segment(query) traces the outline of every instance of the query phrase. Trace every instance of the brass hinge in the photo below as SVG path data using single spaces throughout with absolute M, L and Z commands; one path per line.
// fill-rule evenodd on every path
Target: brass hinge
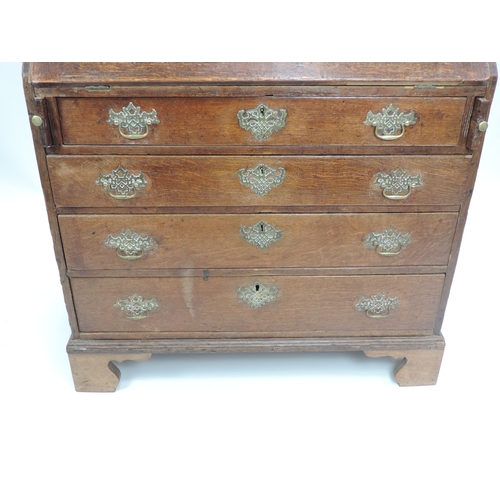
M 431 84 L 418 84 L 413 86 L 416 89 L 441 89 L 445 87 Z
M 85 90 L 92 91 L 108 91 L 110 90 L 110 86 L 108 85 L 91 85 L 87 86 L 84 86 Z

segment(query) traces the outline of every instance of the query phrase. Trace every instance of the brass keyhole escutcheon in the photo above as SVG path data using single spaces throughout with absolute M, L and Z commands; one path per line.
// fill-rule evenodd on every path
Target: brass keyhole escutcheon
M 246 287 L 238 287 L 236 291 L 238 298 L 248 304 L 253 308 L 260 308 L 265 305 L 274 302 L 277 298 L 279 288 L 274 285 L 267 285 L 256 282 L 251 285 Z
M 283 231 L 275 228 L 276 227 L 269 224 L 264 221 L 260 221 L 252 226 L 240 226 L 240 233 L 243 239 L 251 243 L 261 249 L 267 249 L 272 244 L 279 240 L 283 235 Z

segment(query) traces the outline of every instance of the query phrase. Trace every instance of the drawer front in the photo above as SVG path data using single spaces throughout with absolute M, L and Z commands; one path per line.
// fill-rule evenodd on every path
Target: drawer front
M 416 265 L 447 265 L 457 220 L 457 213 L 387 214 L 341 214 L 295 215 L 261 214 L 231 215 L 96 215 L 59 216 L 59 220 L 68 267 L 73 270 L 183 268 L 271 268 Z
M 433 98 L 379 97 L 253 98 L 115 98 L 58 98 L 58 106 L 61 123 L 63 143 L 69 145 L 98 145 L 137 144 L 189 146 L 226 145 L 352 145 L 389 147 L 394 146 L 456 146 L 460 144 L 466 101 L 465 97 L 439 97 Z M 393 140 L 384 140 L 376 137 L 373 122 L 380 123 L 378 134 Z
M 89 333 L 102 333 L 104 338 L 141 337 L 141 332 L 148 332 L 144 337 L 178 336 L 239 336 L 238 332 L 243 332 L 250 336 L 296 336 L 298 327 L 301 335 L 333 335 L 348 332 L 355 336 L 378 335 L 409 335 L 430 334 L 434 326 L 444 279 L 444 275 L 396 275 L 392 276 L 291 277 L 261 277 L 252 279 L 247 277 L 195 278 L 73 278 L 71 282 L 80 330 Z
M 302 157 L 234 157 L 124 156 L 48 156 L 49 173 L 56 205 L 62 207 L 238 207 L 280 206 L 377 205 L 392 207 L 411 205 L 420 206 L 459 205 L 463 199 L 471 159 L 461 156 L 434 156 Z

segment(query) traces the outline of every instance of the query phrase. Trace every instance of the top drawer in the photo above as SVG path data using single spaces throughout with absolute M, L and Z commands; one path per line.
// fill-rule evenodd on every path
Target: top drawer
M 111 98 L 58 98 L 58 106 L 61 122 L 62 142 L 66 145 L 91 145 L 220 146 L 253 146 L 257 145 L 280 146 L 378 146 L 387 148 L 393 146 L 460 146 L 463 141 L 467 98 L 463 97 L 341 97 L 289 98 L 261 97 L 257 98 L 219 97 Z

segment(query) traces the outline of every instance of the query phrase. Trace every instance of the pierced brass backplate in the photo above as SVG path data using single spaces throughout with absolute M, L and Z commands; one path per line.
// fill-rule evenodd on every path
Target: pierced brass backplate
M 381 110 L 381 112 L 375 114 L 371 111 L 368 112 L 364 124 L 366 125 L 375 127 L 375 135 L 380 139 L 389 141 L 391 140 L 395 140 L 403 136 L 405 132 L 405 126 L 416 124 L 416 112 L 413 110 L 407 113 L 399 112 L 399 108 L 391 104 Z
M 138 191 L 147 185 L 146 179 L 143 173 L 133 174 L 129 173 L 129 170 L 125 169 L 121 166 L 120 166 L 107 175 L 100 172 L 95 184 L 106 187 L 108 193 L 112 198 L 119 199 L 130 199 L 135 197 Z
M 286 173 L 285 169 L 282 167 L 275 169 L 264 164 L 260 164 L 251 169 L 240 169 L 238 172 L 241 184 L 250 188 L 255 193 L 260 196 L 263 196 L 268 194 L 272 188 L 275 188 L 282 184 Z
M 263 104 L 261 104 L 254 109 L 246 110 L 242 110 L 238 111 L 237 116 L 240 126 L 245 130 L 250 131 L 255 138 L 260 141 L 267 139 L 274 133 L 282 129 L 286 124 L 287 111 L 283 109 L 276 111 L 269 108 Z
M 246 287 L 237 287 L 237 294 L 239 298 L 254 308 L 259 308 L 276 300 L 279 290 L 277 286 L 273 285 L 269 286 L 256 282 L 254 284 Z
M 135 293 L 126 299 L 117 299 L 114 306 L 119 308 L 123 311 L 126 318 L 136 320 L 140 320 L 145 318 L 153 311 L 159 307 L 155 298 L 145 299 L 136 293 Z
M 118 256 L 123 259 L 128 260 L 134 260 L 143 257 L 144 253 L 152 249 L 156 246 L 156 241 L 151 236 L 147 235 L 142 236 L 137 233 L 133 232 L 129 229 L 126 230 L 117 235 L 108 235 L 105 245 L 111 248 L 115 248 Z
M 408 198 L 412 192 L 412 188 L 422 186 L 422 174 L 410 175 L 403 169 L 399 168 L 387 174 L 387 173 L 382 172 L 377 173 L 374 184 L 383 188 L 383 196 L 389 199 L 396 200 L 400 200 Z
M 153 108 L 151 112 L 140 111 L 142 109 L 131 102 L 127 106 L 122 108 L 122 111 L 116 112 L 110 108 L 109 113 L 109 118 L 106 122 L 112 125 L 118 126 L 119 133 L 125 138 L 134 140 L 141 139 L 147 136 L 149 132 L 149 126 L 153 124 L 159 124 L 160 122 L 157 116 L 157 112 Z
M 377 319 L 387 317 L 392 310 L 399 305 L 399 297 L 388 297 L 380 292 L 370 297 L 360 297 L 354 307 L 359 311 L 365 311 L 368 317 Z
M 251 243 L 261 249 L 266 249 L 273 243 L 282 238 L 283 231 L 275 229 L 277 228 L 269 224 L 262 220 L 252 226 L 240 226 L 240 233 L 243 239 Z
M 399 254 L 405 247 L 411 243 L 411 235 L 409 232 L 403 233 L 391 227 L 381 232 L 372 232 L 365 238 L 365 242 L 368 247 L 375 247 L 377 252 L 378 253 L 383 256 L 394 256 Z

